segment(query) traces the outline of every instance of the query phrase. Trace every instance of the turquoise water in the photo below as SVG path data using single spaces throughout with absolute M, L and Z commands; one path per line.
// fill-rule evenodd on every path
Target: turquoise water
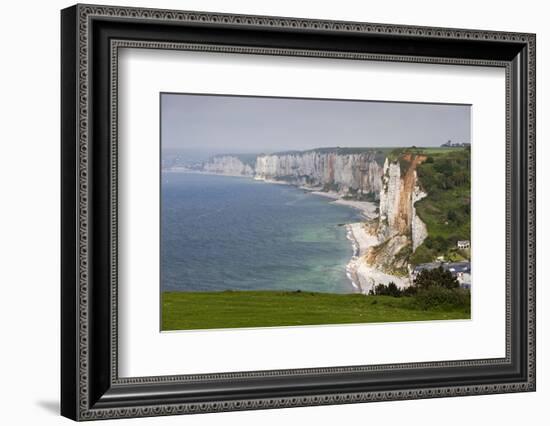
M 346 275 L 345 267 L 352 255 L 352 248 L 342 224 L 358 221 L 360 217 L 357 210 L 344 206 L 331 204 L 329 199 L 309 193 L 291 186 L 271 184 L 246 178 L 182 173 L 162 173 L 161 236 L 161 287 L 166 291 L 272 290 L 277 289 L 345 293 L 352 292 L 353 288 Z

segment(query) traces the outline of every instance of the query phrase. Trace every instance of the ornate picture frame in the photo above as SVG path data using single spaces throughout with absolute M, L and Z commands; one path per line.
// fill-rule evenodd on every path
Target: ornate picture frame
M 336 404 L 531 391 L 535 390 L 535 34 L 517 33 L 271 17 L 87 5 L 77 5 L 61 11 L 62 89 L 61 154 L 62 178 L 61 386 L 61 414 L 74 420 L 86 420 Z M 119 377 L 118 334 L 118 189 L 117 179 L 118 53 L 121 48 L 203 51 L 261 55 L 499 67 L 506 71 L 506 177 L 506 279 L 506 356 L 502 358 L 373 365 L 331 366 L 317 368 L 142 377 Z

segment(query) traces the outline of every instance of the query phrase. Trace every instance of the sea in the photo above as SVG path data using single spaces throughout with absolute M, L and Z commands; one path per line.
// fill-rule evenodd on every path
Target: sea
M 331 203 L 329 198 L 313 194 L 297 187 L 254 180 L 250 178 L 188 173 L 163 172 L 161 176 L 161 287 L 164 291 L 279 290 L 342 293 L 354 293 L 354 287 L 346 275 L 346 266 L 353 254 L 352 246 L 346 235 L 344 224 L 361 220 L 360 211 L 350 207 Z

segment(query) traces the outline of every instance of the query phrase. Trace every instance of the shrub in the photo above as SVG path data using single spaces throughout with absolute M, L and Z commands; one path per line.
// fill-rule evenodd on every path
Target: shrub
M 458 216 L 455 210 L 449 210 L 447 213 L 447 218 L 449 222 L 457 222 L 458 220 Z
M 426 244 L 421 244 L 412 255 L 410 259 L 411 263 L 415 265 L 432 262 L 436 256 L 436 252 L 428 247 Z
M 370 295 L 381 295 L 395 297 L 401 297 L 402 293 L 402 291 L 398 288 L 394 282 L 390 282 L 387 286 L 381 283 L 377 285 L 374 289 L 369 292 Z
M 442 287 L 448 289 L 458 288 L 459 284 L 458 280 L 454 277 L 450 271 L 444 270 L 440 265 L 438 268 L 422 270 L 417 276 L 414 283 L 418 290 L 431 288 L 432 287 Z
M 421 271 L 418 275 L 413 285 L 400 290 L 393 281 L 387 285 L 379 284 L 369 291 L 369 295 L 400 297 L 410 297 L 410 301 L 411 307 L 415 307 L 419 309 L 426 310 L 438 309 L 443 310 L 454 310 L 459 309 L 469 313 L 470 311 L 470 290 L 460 288 L 457 280 L 450 272 L 440 267 L 434 269 Z
M 417 290 L 416 286 L 412 285 L 411 286 L 404 288 L 401 292 L 403 296 L 413 296 L 417 294 Z
M 424 310 L 435 309 L 462 309 L 470 313 L 470 291 L 465 289 L 457 288 L 450 289 L 439 286 L 433 286 L 425 289 L 418 289 L 415 299 L 415 303 L 419 308 Z
M 388 295 L 392 296 L 393 297 L 401 297 L 401 291 L 396 285 L 394 282 L 390 282 L 387 287 Z

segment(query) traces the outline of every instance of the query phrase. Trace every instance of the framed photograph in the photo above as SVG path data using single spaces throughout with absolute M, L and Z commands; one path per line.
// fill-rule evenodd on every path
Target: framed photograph
M 62 343 L 61 412 L 73 420 L 86 420 L 529 391 L 535 391 L 535 35 L 518 33 L 85 5 L 77 5 L 61 11 L 62 85 Z

